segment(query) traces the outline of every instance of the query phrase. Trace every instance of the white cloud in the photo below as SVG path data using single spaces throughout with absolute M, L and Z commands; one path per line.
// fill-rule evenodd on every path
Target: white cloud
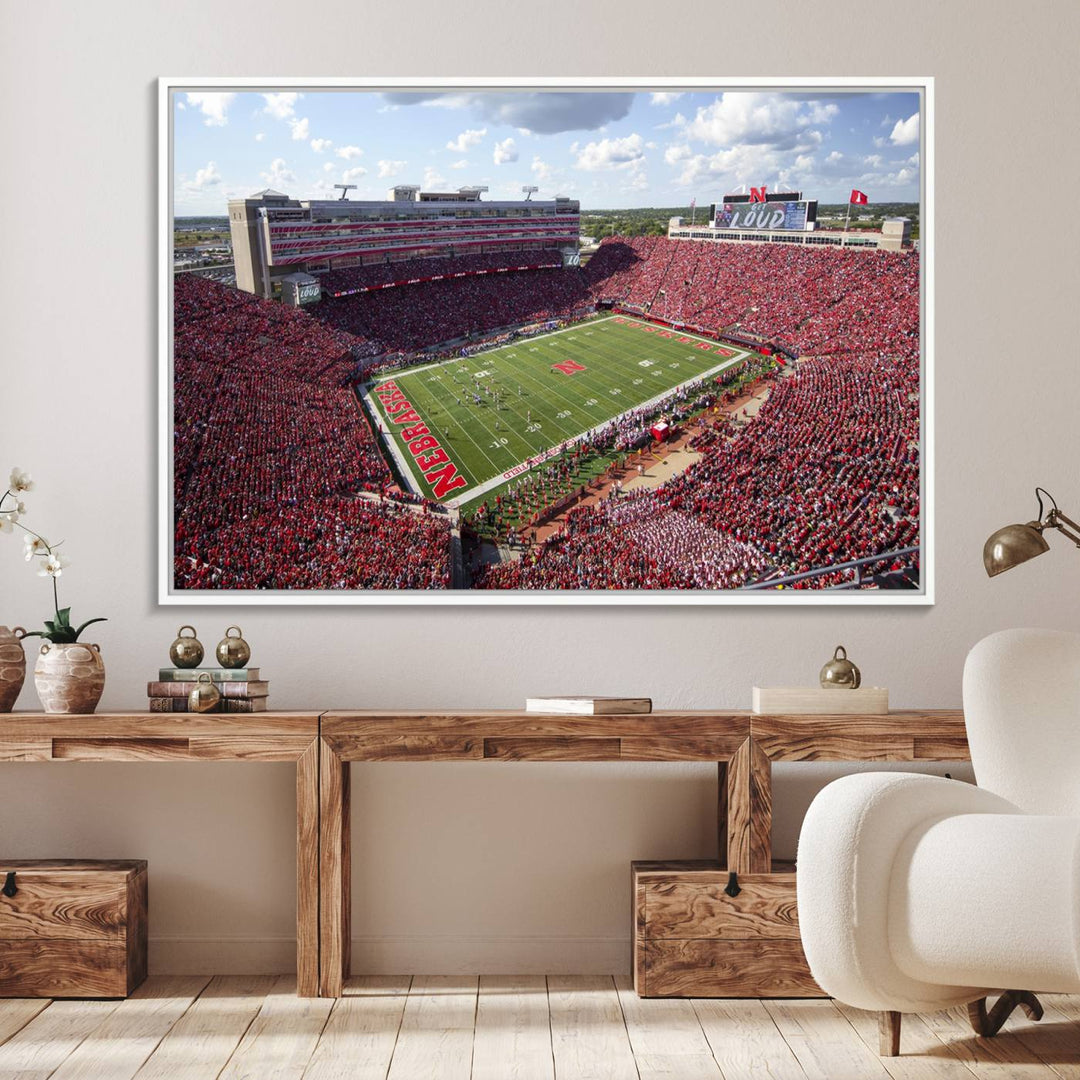
M 665 106 L 671 104 L 683 96 L 682 92 L 655 92 L 651 94 L 650 104 L 658 106 Z
M 208 186 L 214 186 L 219 184 L 223 181 L 221 175 L 218 170 L 215 162 L 210 161 L 204 168 L 197 170 L 194 183 L 196 187 L 202 188 Z
M 310 145 L 312 150 L 317 153 L 321 153 L 332 145 L 332 141 L 327 139 L 317 138 L 311 140 Z
M 449 187 L 448 181 L 440 174 L 436 168 L 432 166 L 428 166 L 425 170 L 422 183 L 422 187 L 426 190 L 439 190 Z
M 185 103 L 181 100 L 177 100 L 176 105 L 177 105 L 177 109 L 181 111 L 185 111 L 186 107 Z
M 268 171 L 259 174 L 270 188 L 278 188 L 291 183 L 296 183 L 296 176 L 287 166 L 285 159 L 277 158 L 272 161 Z
M 469 166 L 470 163 L 465 159 L 461 159 L 457 161 L 452 163 L 448 166 L 452 169 L 463 169 Z
M 809 124 L 826 124 L 840 112 L 837 105 L 802 101 L 778 94 L 762 93 L 726 92 L 715 99 L 710 105 L 698 108 L 693 119 L 685 123 L 684 130 L 687 137 L 723 147 L 742 145 L 764 145 L 783 150 L 799 149 L 809 140 L 821 143 L 821 132 L 809 131 Z
M 209 161 L 206 166 L 197 170 L 194 179 L 183 179 L 180 188 L 189 195 L 196 197 L 205 192 L 209 194 L 208 189 L 217 190 L 222 183 L 223 179 L 214 161 Z
M 907 164 L 915 166 L 918 166 L 920 162 L 920 155 L 918 151 L 917 151 L 907 159 Z
M 323 170 L 328 173 L 333 171 L 335 168 L 335 164 L 330 161 L 326 161 L 323 166 Z
M 543 186 L 550 184 L 553 178 L 553 170 L 551 165 L 543 161 L 539 155 L 535 155 L 530 168 L 538 185 Z
M 683 161 L 691 159 L 694 155 L 690 147 L 685 144 L 677 144 L 673 145 L 669 145 L 665 151 L 664 158 L 665 162 L 669 165 L 674 166 Z
M 668 122 L 655 125 L 656 130 L 673 129 L 683 129 L 687 123 L 686 119 L 681 112 L 677 112 L 673 119 Z
M 482 140 L 487 133 L 487 128 L 480 129 L 468 129 L 459 134 L 457 138 L 447 142 L 446 149 L 461 153 L 465 153 L 471 148 L 477 146 Z
M 342 179 L 344 183 L 349 183 L 359 179 L 367 174 L 368 170 L 360 165 L 346 170 L 342 174 Z
M 493 161 L 497 165 L 516 162 L 519 158 L 519 154 L 514 140 L 511 136 L 504 140 L 496 143 L 493 155 Z
M 637 163 L 633 166 L 629 175 L 629 180 L 624 189 L 630 192 L 640 192 L 648 189 L 648 179 L 642 167 L 645 162 L 642 161 Z
M 640 135 L 635 133 L 623 138 L 605 139 L 595 142 L 591 142 L 579 149 L 576 143 L 571 147 L 571 151 L 577 154 L 576 167 L 588 171 L 616 168 L 620 169 L 632 167 L 644 160 L 644 141 Z
M 293 140 L 303 141 L 309 139 L 309 122 L 308 118 L 288 120 Z
M 281 93 L 271 93 L 262 95 L 266 103 L 263 112 L 277 119 L 284 120 L 294 117 L 295 105 L 300 95 L 294 92 L 283 92 Z
M 898 146 L 910 145 L 919 142 L 919 113 L 917 112 L 906 120 L 898 120 L 892 130 L 889 139 L 892 144 Z
M 256 142 L 261 142 L 265 140 L 266 136 L 264 132 L 260 132 L 255 134 L 254 138 Z
M 362 156 L 364 152 L 361 148 L 353 145 L 350 145 L 338 148 L 335 152 L 338 157 L 346 160 L 350 160 Z
M 377 174 L 378 178 L 393 178 L 407 165 L 407 161 L 403 160 L 390 160 L 382 159 L 377 162 L 378 170 Z
M 872 168 L 881 168 L 884 163 L 884 158 L 878 154 L 874 154 L 863 157 L 863 163 Z
M 199 109 L 203 115 L 205 125 L 215 127 L 224 126 L 228 123 L 227 110 L 236 97 L 235 93 L 208 92 L 210 93 L 186 93 L 187 103 Z

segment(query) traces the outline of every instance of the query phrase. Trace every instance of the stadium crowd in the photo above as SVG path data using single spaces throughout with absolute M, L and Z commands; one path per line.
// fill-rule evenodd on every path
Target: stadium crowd
M 584 270 L 546 270 L 457 277 L 329 299 L 306 312 L 260 300 L 189 274 L 177 275 L 175 295 L 175 449 L 176 583 L 181 588 L 437 588 L 449 585 L 448 526 L 443 517 L 353 497 L 358 491 L 386 495 L 393 481 L 350 386 L 364 357 L 409 354 L 470 336 L 475 340 L 510 326 L 576 317 L 599 303 L 626 305 L 671 323 L 759 337 L 803 358 L 775 382 L 755 419 L 739 427 L 716 424 L 695 441 L 701 460 L 657 488 L 572 511 L 563 530 L 515 562 L 483 567 L 473 584 L 482 588 L 729 588 L 767 574 L 796 573 L 919 543 L 919 262 L 917 252 L 896 254 L 777 244 L 704 244 L 652 238 L 606 239 Z M 448 272 L 449 263 L 474 270 L 497 267 L 506 254 L 331 271 L 323 283 L 339 287 Z M 627 414 L 606 432 L 616 450 L 630 449 L 644 438 L 646 415 Z M 838 580 L 827 576 L 801 584 L 814 589 Z
M 326 300 L 312 309 L 311 314 L 325 325 L 365 339 L 377 340 L 384 351 L 416 351 L 471 335 L 486 336 L 501 328 L 526 323 L 566 318 L 591 310 L 592 302 L 584 279 L 579 273 L 553 269 L 446 279 Z
M 719 587 L 733 587 L 763 575 L 793 574 L 919 544 L 919 397 L 917 256 L 759 245 L 700 245 L 647 238 L 604 244 L 588 269 L 597 298 L 632 302 L 666 318 L 689 317 L 718 329 L 732 325 L 788 343 L 805 357 L 792 374 L 776 381 L 755 419 L 731 437 L 713 427 L 695 442 L 701 461 L 657 488 L 634 496 L 632 526 L 618 504 L 604 503 L 572 512 L 564 530 L 519 562 L 485 567 L 476 583 L 482 588 L 700 588 L 693 577 L 709 567 Z M 818 588 L 841 579 L 832 575 L 797 583 L 798 588 Z M 723 290 L 741 288 L 741 300 Z
M 562 266 L 562 256 L 558 250 L 538 249 L 531 251 L 508 251 L 485 254 L 472 254 L 431 258 L 419 258 L 332 269 L 318 278 L 326 292 L 333 296 L 345 295 L 353 291 L 383 287 L 397 283 L 416 283 L 412 280 L 442 275 L 471 274 L 525 266 L 550 268 Z
M 361 491 L 383 492 L 393 481 L 351 387 L 355 342 L 295 309 L 254 298 L 191 274 L 178 276 L 175 285 L 174 405 L 175 583 L 180 588 L 428 588 L 431 581 L 448 584 L 448 526 L 445 520 L 404 511 L 394 516 L 381 505 L 346 497 Z

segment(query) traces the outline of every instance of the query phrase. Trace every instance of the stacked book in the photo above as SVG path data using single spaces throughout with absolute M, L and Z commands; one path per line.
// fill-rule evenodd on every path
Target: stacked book
M 208 674 L 222 699 L 213 711 L 231 713 L 251 713 L 265 711 L 267 707 L 269 687 L 268 681 L 260 679 L 260 668 L 161 668 L 158 680 L 148 682 L 149 708 L 151 712 L 188 712 L 188 696 L 202 674 Z

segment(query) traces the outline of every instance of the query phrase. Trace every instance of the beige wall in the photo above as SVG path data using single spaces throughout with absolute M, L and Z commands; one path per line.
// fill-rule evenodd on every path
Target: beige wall
M 66 538 L 73 563 L 62 584 L 77 616 L 109 615 L 98 635 L 110 668 L 104 706 L 136 707 L 178 624 L 191 620 L 211 643 L 230 620 L 241 623 L 282 707 L 512 705 L 527 695 L 573 690 L 650 693 L 660 706 L 748 706 L 751 684 L 808 680 L 839 640 L 847 645 L 869 681 L 889 685 L 896 706 L 958 705 L 964 652 L 986 632 L 1016 624 L 1076 626 L 1080 560 L 1062 544 L 1041 561 L 990 583 L 979 566 L 981 541 L 997 524 L 1029 514 L 1036 481 L 1056 492 L 1067 509 L 1080 506 L 1077 460 L 1080 222 L 1067 197 L 1039 203 L 1033 191 L 1078 175 L 1080 110 L 1075 60 L 1080 8 L 1071 2 L 771 3 L 751 47 L 722 44 L 730 26 L 752 27 L 763 10 L 748 5 L 550 2 L 532 10 L 476 2 L 459 22 L 444 4 L 418 0 L 405 44 L 394 5 L 327 1 L 309 8 L 277 2 L 6 2 L 19 30 L 0 39 L 0 199 L 4 256 L 0 261 L 0 463 L 34 470 L 33 522 Z M 154 602 L 156 484 L 156 77 L 160 75 L 505 75 L 934 75 L 937 80 L 937 605 L 929 609 L 562 608 L 558 609 L 157 609 Z M 358 766 L 355 770 L 358 955 L 372 968 L 607 969 L 626 962 L 628 860 L 708 854 L 712 840 L 712 769 L 668 766 Z M 150 858 L 156 968 L 283 966 L 292 930 L 291 777 L 284 766 L 6 766 L 0 769 L 0 857 L 77 854 Z M 10 537 L 0 537 L 0 623 L 33 623 L 46 613 L 47 589 L 21 562 Z M 777 847 L 791 852 L 801 810 L 825 770 L 784 769 L 778 786 Z M 1038 220 L 1000 220 L 1015 205 Z

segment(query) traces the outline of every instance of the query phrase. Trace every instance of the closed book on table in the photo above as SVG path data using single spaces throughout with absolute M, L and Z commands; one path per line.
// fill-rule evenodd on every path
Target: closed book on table
M 250 713 L 268 711 L 268 697 L 246 698 L 233 698 L 223 697 L 211 712 L 224 713 Z M 172 712 L 185 713 L 189 711 L 187 695 L 174 697 L 164 696 L 149 696 L 149 711 L 156 713 Z
M 235 669 L 221 668 L 161 668 L 159 672 L 159 681 L 196 681 L 201 674 L 208 674 L 214 682 L 233 682 L 242 681 L 246 682 L 259 681 L 260 677 L 260 668 L 239 668 Z
M 269 681 L 229 682 L 213 682 L 214 687 L 224 698 L 255 698 L 268 696 Z M 185 697 L 199 684 L 195 681 L 164 681 L 152 681 L 148 683 L 147 692 L 149 697 Z
M 883 715 L 889 713 L 888 688 L 873 687 L 845 688 L 765 688 L 754 686 L 752 698 L 752 711 L 756 714 L 791 715 Z
M 648 698 L 601 697 L 593 696 L 563 696 L 553 697 L 527 698 L 526 703 L 526 712 L 562 715 L 580 715 L 587 716 L 652 713 L 652 701 Z
M 0 860 L 0 997 L 43 998 L 116 998 L 128 996 L 147 976 L 147 863 L 143 860 L 82 861 L 78 860 Z

